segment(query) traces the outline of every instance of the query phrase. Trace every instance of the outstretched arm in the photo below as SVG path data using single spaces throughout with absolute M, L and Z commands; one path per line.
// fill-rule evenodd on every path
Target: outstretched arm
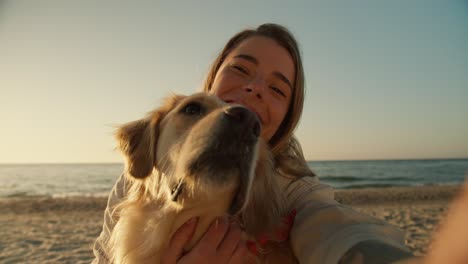
M 340 259 L 339 264 L 375 264 L 400 263 L 413 263 L 411 262 L 399 262 L 397 261 L 408 260 L 413 257 L 411 253 L 381 242 L 379 241 L 370 240 L 368 241 L 364 241 L 357 244 L 347 251 L 345 255 Z
M 468 180 L 462 188 L 458 197 L 451 203 L 449 212 L 434 236 L 435 240 L 431 242 L 431 249 L 426 257 L 417 259 L 413 258 L 407 259 L 410 255 L 406 252 L 400 250 L 391 246 L 375 241 L 365 241 L 357 244 L 349 250 L 340 260 L 339 264 L 358 263 L 394 263 L 399 260 L 397 263 L 422 263 L 426 264 L 449 263 L 468 263 L 468 229 L 465 224 L 468 223 Z

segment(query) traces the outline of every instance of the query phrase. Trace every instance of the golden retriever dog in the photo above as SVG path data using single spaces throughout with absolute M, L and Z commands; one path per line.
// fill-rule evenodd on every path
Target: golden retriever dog
M 286 214 L 284 199 L 274 176 L 272 159 L 266 145 L 259 138 L 261 127 L 256 115 L 243 106 L 226 104 L 215 96 L 199 93 L 191 96 L 174 95 L 166 100 L 163 106 L 151 112 L 144 118 L 124 125 L 118 129 L 117 134 L 120 149 L 126 158 L 126 177 L 130 183 L 125 199 L 112 210 L 118 217 L 107 244 L 113 263 L 159 263 L 161 255 L 173 234 L 179 227 L 192 217 L 199 217 L 196 231 L 186 250 L 192 248 L 216 218 L 228 214 L 239 222 L 247 237 L 253 239 L 274 233 L 285 224 L 281 221 Z M 260 254 L 254 259 L 263 262 L 276 259 L 277 251 L 275 247 L 287 247 L 287 241 L 271 241 L 271 243 L 257 243 Z

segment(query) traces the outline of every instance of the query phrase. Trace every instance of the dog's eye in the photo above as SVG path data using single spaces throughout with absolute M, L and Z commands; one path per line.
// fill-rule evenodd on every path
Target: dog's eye
M 203 110 L 200 104 L 196 103 L 189 103 L 189 104 L 185 106 L 182 110 L 183 113 L 190 115 L 201 115 L 203 111 Z

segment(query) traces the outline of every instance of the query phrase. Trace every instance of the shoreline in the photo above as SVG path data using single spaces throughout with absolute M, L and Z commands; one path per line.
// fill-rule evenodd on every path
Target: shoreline
M 335 189 L 335 199 L 342 204 L 351 205 L 368 205 L 392 203 L 407 203 L 451 200 L 458 192 L 461 185 L 435 185 L 395 187 L 378 187 L 347 189 Z M 107 196 L 98 196 L 88 195 L 78 196 L 63 196 L 59 197 L 49 196 L 26 196 L 0 197 L 0 213 L 9 212 L 21 213 L 24 212 L 32 212 L 36 211 L 41 212 L 45 210 L 51 211 L 84 210 L 104 210 L 107 202 Z
M 103 216 L 107 201 L 106 197 L 64 197 L 56 198 L 40 196 L 38 197 L 22 197 L 0 198 L 0 223 L 3 233 L 1 243 L 3 248 L 0 252 L 0 262 L 13 263 L 89 263 L 93 260 L 92 245 L 102 229 Z M 424 255 L 427 250 L 430 239 L 439 222 L 445 215 L 451 200 L 459 190 L 459 185 L 438 186 L 400 187 L 357 189 L 344 189 L 336 190 L 335 196 L 338 201 L 364 213 L 375 216 L 403 229 L 406 233 L 406 244 L 416 256 Z
M 393 203 L 420 203 L 436 201 L 449 201 L 454 198 L 460 189 L 460 185 L 425 185 L 427 186 L 403 187 L 370 188 L 354 189 L 339 189 L 335 190 L 335 199 L 339 202 L 348 205 L 365 205 Z

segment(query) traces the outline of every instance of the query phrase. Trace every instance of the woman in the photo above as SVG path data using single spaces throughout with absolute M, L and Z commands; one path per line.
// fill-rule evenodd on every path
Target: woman
M 301 58 L 297 44 L 293 37 L 284 27 L 273 24 L 264 24 L 253 30 L 242 31 L 230 39 L 213 64 L 207 77 L 204 90 L 217 96 L 228 103 L 242 104 L 257 114 L 262 124 L 261 137 L 269 143 L 275 158 L 276 171 L 284 189 L 288 202 L 289 209 L 297 209 L 297 215 L 290 234 L 290 242 L 299 263 L 386 263 L 411 256 L 405 248 L 402 233 L 384 222 L 357 212 L 336 202 L 332 188 L 321 184 L 307 165 L 298 142 L 293 136 L 293 132 L 301 116 L 304 97 L 304 77 Z M 240 228 L 233 223 L 218 221 L 219 225 L 212 225 L 205 235 L 191 251 L 182 256 L 182 248 L 190 238 L 196 226 L 196 219 L 192 219 L 177 231 L 170 242 L 170 249 L 163 257 L 163 263 L 242 263 L 247 248 L 240 238 Z M 109 211 L 125 194 L 125 179 L 120 177 L 110 196 L 105 214 L 103 230 L 94 247 L 96 258 L 95 263 L 105 263 L 105 253 L 102 249 L 101 244 L 109 234 L 113 226 Z

